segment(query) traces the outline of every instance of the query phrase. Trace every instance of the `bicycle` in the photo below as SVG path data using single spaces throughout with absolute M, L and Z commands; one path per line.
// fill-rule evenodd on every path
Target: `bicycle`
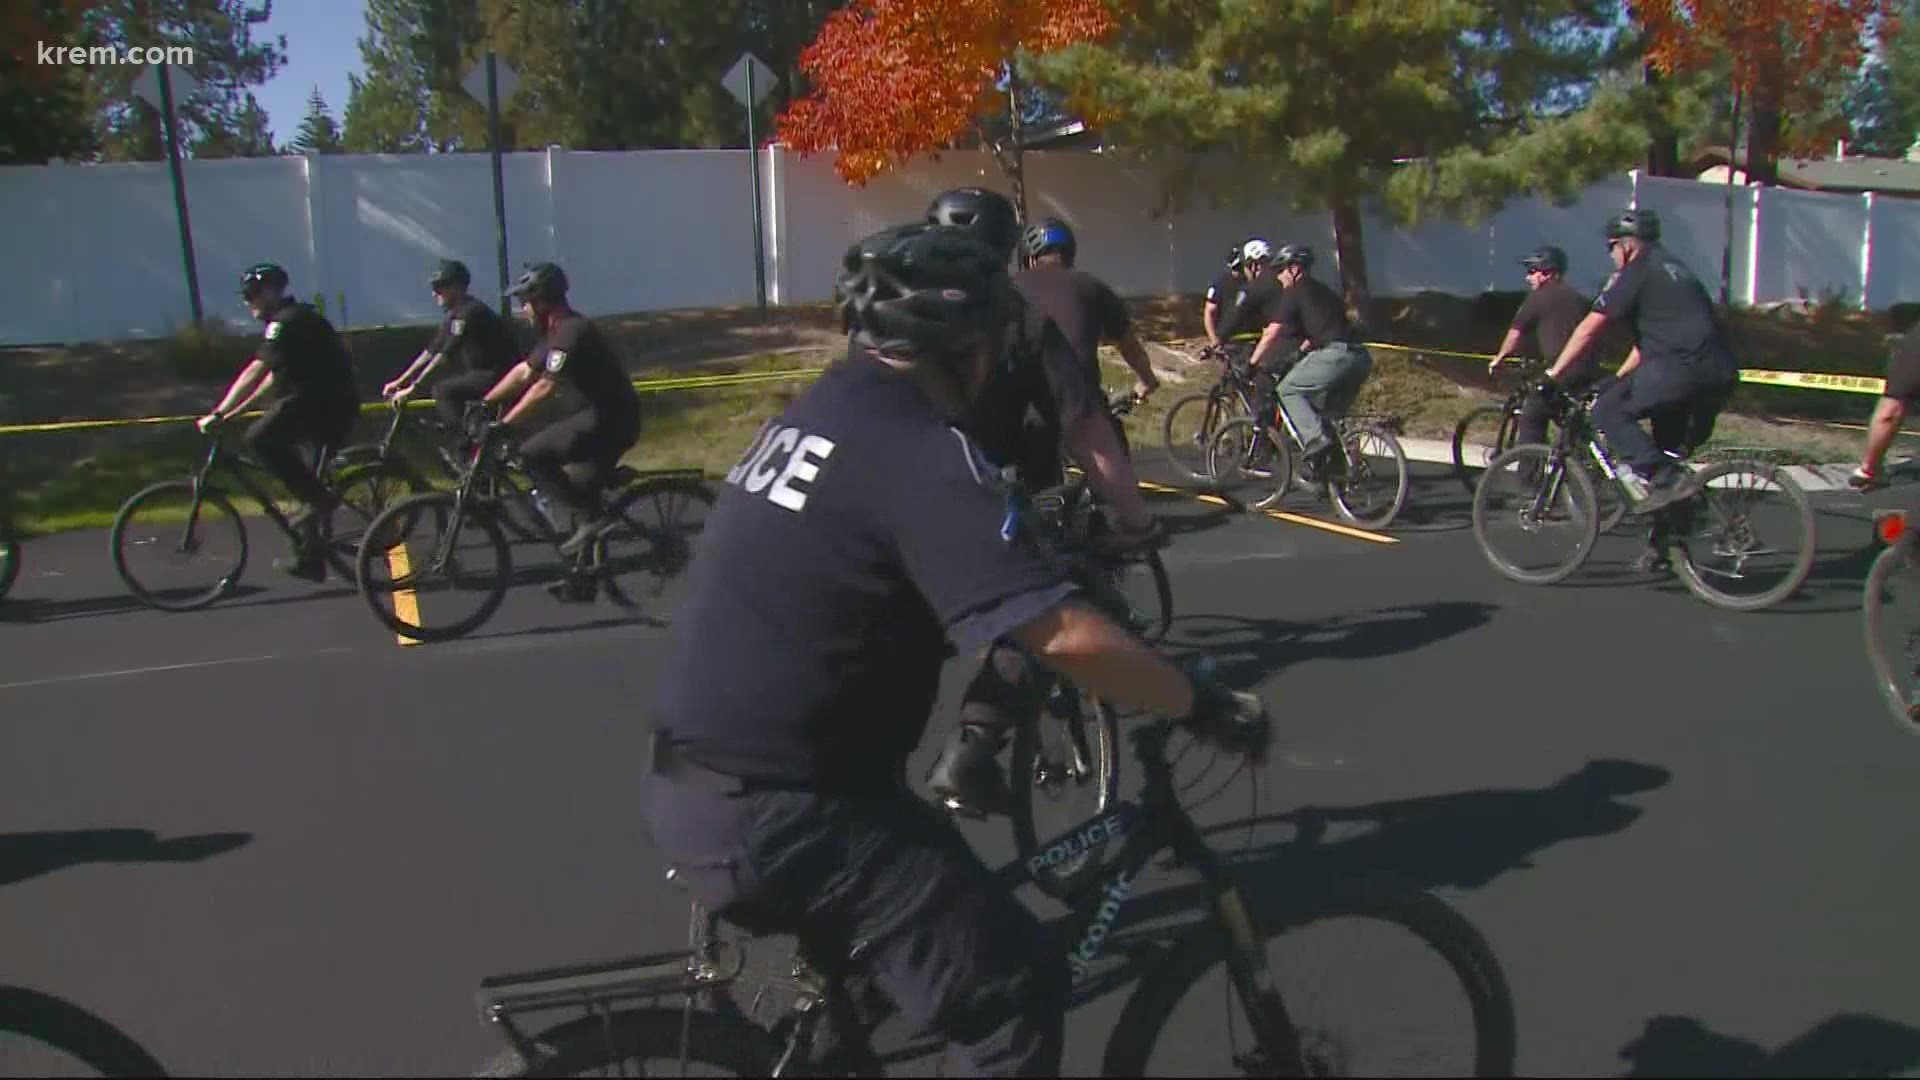
M 506 504 L 514 505 L 534 527 L 537 540 L 550 544 L 558 555 L 566 538 L 551 508 L 526 476 L 504 426 L 490 422 L 478 435 L 455 489 L 415 494 L 392 504 L 367 527 L 371 540 L 359 549 L 353 569 L 359 592 L 378 621 L 389 630 L 417 641 L 438 642 L 466 636 L 485 623 L 503 602 L 512 574 L 512 558 L 503 527 Z M 605 519 L 593 541 L 565 563 L 565 572 L 556 592 L 564 601 L 593 602 L 603 594 L 620 607 L 638 607 L 616 581 L 624 569 L 637 568 L 654 576 L 655 593 L 689 564 L 693 546 L 673 512 L 683 505 L 712 506 L 715 496 L 698 469 L 642 471 L 618 465 L 607 483 Z M 427 606 L 419 595 L 436 587 L 480 592 L 480 605 L 471 615 L 429 626 L 421 617 Z M 479 533 L 479 547 L 455 550 L 469 528 Z M 421 524 L 434 522 L 429 541 L 416 547 Z M 472 562 L 490 556 L 494 569 L 475 571 Z M 650 502 L 656 512 L 652 522 L 637 520 Z M 391 575 L 384 585 L 378 583 L 383 572 Z
M 1387 529 L 1404 506 L 1409 486 L 1409 471 L 1405 452 L 1394 431 L 1395 422 L 1383 417 L 1345 416 L 1330 420 L 1339 454 L 1327 458 L 1320 476 L 1297 478 L 1319 488 L 1345 520 L 1359 528 Z M 1236 418 L 1221 425 L 1208 448 L 1208 473 L 1214 484 L 1223 487 L 1238 478 L 1271 479 L 1272 492 L 1248 505 L 1254 510 L 1269 510 L 1291 491 L 1296 479 L 1293 451 L 1304 443 L 1276 397 L 1270 417 L 1261 425 L 1257 438 L 1251 418 Z M 1390 479 L 1374 466 L 1376 459 L 1392 469 Z
M 1201 359 L 1220 361 L 1220 373 L 1213 386 L 1205 391 L 1188 394 L 1176 400 L 1168 409 L 1162 421 L 1162 440 L 1167 456 L 1173 467 L 1191 480 L 1206 481 L 1211 479 L 1206 460 L 1208 449 L 1221 424 L 1233 417 L 1251 417 L 1255 410 L 1258 376 L 1243 364 L 1248 354 L 1244 349 L 1237 357 L 1229 348 L 1210 346 L 1202 350 Z
M 1516 444 L 1520 414 L 1533 389 L 1546 374 L 1546 365 L 1536 361 L 1515 361 L 1517 381 L 1500 405 L 1477 407 L 1461 419 L 1454 429 L 1451 445 L 1455 476 L 1471 497 L 1476 489 L 1478 477 L 1490 461 Z M 1629 505 L 1611 485 L 1606 485 L 1590 460 L 1583 458 L 1583 464 L 1594 472 L 1596 487 L 1602 506 L 1601 533 L 1610 532 L 1619 526 L 1629 512 Z M 1590 405 L 1605 386 L 1596 385 L 1583 392 L 1584 400 Z
M 1912 572 L 1920 567 L 1915 560 L 1915 538 L 1907 510 L 1881 510 L 1874 513 L 1874 533 L 1884 547 L 1874 560 L 1864 585 L 1863 619 L 1869 660 L 1874 671 L 1877 689 L 1902 730 L 1920 735 L 1920 625 L 1890 635 L 1889 624 L 1896 612 L 1913 613 L 1920 604 L 1920 595 L 1892 596 L 1896 576 L 1909 590 L 1920 582 Z
M 162 1077 L 168 1074 L 144 1048 L 106 1021 L 63 999 L 17 986 L 0 986 L 0 1034 L 12 1034 L 40 1053 L 20 1055 L 26 1059 L 8 1062 L 23 1071 L 15 1075 L 67 1075 L 72 1062 L 81 1063 L 104 1077 Z M 56 1054 L 64 1067 L 54 1073 L 48 1054 Z
M 1334 1033 L 1301 1021 L 1304 996 L 1282 995 L 1274 978 L 1291 970 L 1268 962 L 1270 942 L 1311 940 L 1313 931 L 1358 919 L 1393 925 L 1439 955 L 1469 1001 L 1473 1044 L 1470 1062 L 1456 1063 L 1454 1075 L 1511 1076 L 1515 1053 L 1512 1001 L 1504 976 L 1485 941 L 1460 914 L 1431 893 L 1377 877 L 1297 890 L 1255 924 L 1228 859 L 1209 846 L 1178 797 L 1167 752 L 1173 724 L 1159 719 L 1129 733 L 1146 778 L 1142 794 L 1062 833 L 1034 856 L 1010 865 L 1013 889 L 1060 853 L 1100 850 L 1124 840 L 1102 879 L 1077 892 L 1062 943 L 1077 992 L 1088 996 L 1121 986 L 1129 967 L 1143 968 L 1104 1049 L 1104 1076 L 1157 1075 L 1152 1057 L 1176 1008 L 1209 976 L 1221 970 L 1239 1010 L 1228 1009 L 1231 1064 L 1251 1075 L 1372 1075 L 1367 1065 L 1350 1066 Z M 868 1044 L 841 980 L 828 976 L 800 949 L 787 974 L 743 983 L 751 930 L 722 939 L 719 919 L 695 902 L 687 948 L 603 963 L 487 977 L 477 995 L 481 1015 L 508 1046 L 481 1070 L 487 1076 L 558 1076 L 619 1067 L 622 1075 L 653 1075 L 692 1063 L 744 1076 L 883 1075 L 883 1063 Z M 1116 932 L 1116 923 L 1139 878 L 1164 850 L 1176 865 L 1196 871 L 1205 894 L 1206 918 L 1165 944 Z M 586 1014 L 532 1031 L 532 1017 L 566 1007 Z M 792 999 L 768 1021 L 758 1018 L 768 994 L 777 991 Z M 1233 1026 L 1235 1012 L 1249 1024 L 1255 1044 L 1241 1053 Z M 1256 758 L 1267 735 L 1263 719 L 1240 749 Z M 894 1056 L 918 1056 L 938 1048 L 921 1044 Z M 743 1009 L 735 989 L 757 991 Z
M 131 496 L 118 511 L 110 531 L 111 555 L 119 577 L 140 601 L 157 609 L 179 612 L 202 609 L 234 591 L 246 564 L 249 552 L 246 526 L 230 497 L 213 480 L 220 472 L 261 506 L 264 516 L 294 545 L 301 536 L 268 492 L 270 476 L 262 462 L 243 452 L 227 450 L 218 427 L 207 432 L 207 451 L 200 465 L 185 479 L 156 482 Z M 342 577 L 352 577 L 351 556 L 369 525 L 398 490 L 425 490 L 426 482 L 410 464 L 387 450 L 399 421 L 397 408 L 386 437 L 375 443 L 317 447 L 315 471 L 355 527 L 342 534 L 333 528 L 333 514 L 322 517 L 321 542 L 326 565 Z M 161 569 L 136 569 L 141 555 L 159 554 L 173 567 L 186 566 L 185 577 L 196 582 L 212 573 L 211 585 L 176 586 L 155 581 Z
M 1663 553 L 1670 556 L 1687 588 L 1703 601 L 1727 610 L 1752 611 L 1775 605 L 1793 594 L 1809 574 L 1817 545 L 1815 517 L 1805 493 L 1784 469 L 1753 453 L 1722 453 L 1691 478 L 1694 494 L 1657 512 L 1656 523 L 1664 533 Z M 1598 539 L 1602 519 L 1593 473 L 1604 477 L 1626 501 L 1639 502 L 1626 480 L 1626 470 L 1616 465 L 1591 419 L 1592 393 L 1577 399 L 1561 395 L 1556 404 L 1563 421 L 1554 445 L 1529 444 L 1512 447 L 1490 462 L 1475 491 L 1472 526 L 1481 550 L 1495 570 L 1518 583 L 1545 585 L 1561 582 L 1583 566 Z M 1778 553 L 1760 540 L 1761 527 L 1774 531 L 1785 522 L 1769 514 L 1760 522 L 1727 493 L 1768 482 L 1786 492 L 1791 508 L 1785 515 L 1804 537 L 1782 582 L 1751 596 L 1724 590 L 1709 578 L 1746 583 L 1749 562 Z M 1489 528 L 1512 518 L 1528 536 L 1539 536 L 1551 525 L 1566 524 L 1574 531 L 1572 553 L 1540 569 L 1530 568 L 1494 543 Z M 1711 543 L 1705 558 L 1695 558 L 1686 541 L 1695 534 Z M 1517 508 L 1494 507 L 1505 487 L 1519 493 Z M 1569 462 L 1584 460 L 1589 467 L 1567 468 Z

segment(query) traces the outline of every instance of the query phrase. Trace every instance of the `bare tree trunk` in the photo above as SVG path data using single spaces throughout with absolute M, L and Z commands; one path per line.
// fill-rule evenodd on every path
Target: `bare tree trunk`
M 1778 106 L 1764 103 L 1756 94 L 1752 99 L 1752 107 L 1748 138 L 1747 174 L 1751 182 L 1772 186 L 1779 183 L 1778 160 L 1778 149 L 1782 127 L 1782 113 Z
M 1683 175 L 1680 165 L 1677 134 L 1671 124 L 1662 119 L 1654 126 L 1648 146 L 1645 167 L 1647 175 L 1657 177 L 1678 177 Z M 1657 70 L 1650 62 L 1644 65 L 1644 82 L 1649 87 L 1659 86 L 1662 80 Z
M 1008 111 L 1010 154 L 1011 163 L 1002 162 L 1013 190 L 1012 198 L 1020 224 L 1024 227 L 1028 219 L 1024 172 L 1024 150 L 1021 126 L 1021 113 L 1019 97 L 1019 81 L 1016 68 L 1011 60 L 1006 65 L 1008 84 Z
M 1358 202 L 1354 197 L 1342 195 L 1336 198 L 1332 206 L 1336 254 L 1344 298 L 1351 315 L 1363 323 L 1371 319 L 1371 298 L 1365 254 L 1363 216 Z

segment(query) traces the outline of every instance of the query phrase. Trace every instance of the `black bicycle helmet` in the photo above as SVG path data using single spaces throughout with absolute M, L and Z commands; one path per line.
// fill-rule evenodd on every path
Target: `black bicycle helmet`
M 1315 254 L 1310 246 L 1299 244 L 1285 244 L 1276 252 L 1274 259 L 1275 269 L 1283 269 L 1290 266 L 1297 266 L 1304 270 L 1310 270 L 1314 264 Z
M 1649 209 L 1624 210 L 1612 216 L 1606 223 L 1605 236 L 1610 241 L 1625 238 L 1636 238 L 1656 243 L 1662 234 L 1657 213 Z
M 508 294 L 515 298 L 528 298 L 549 302 L 559 301 L 565 298 L 568 288 L 568 281 L 560 266 L 550 262 L 541 262 L 530 265 L 515 281 Z
M 243 299 L 252 299 L 262 288 L 275 288 L 285 291 L 290 279 L 284 269 L 277 264 L 267 263 L 259 263 L 249 268 L 243 273 L 240 286 L 240 293 Z
M 1060 252 L 1068 265 L 1072 264 L 1077 253 L 1077 243 L 1074 233 L 1068 224 L 1056 218 L 1048 218 L 1027 228 L 1023 238 L 1023 245 L 1026 257 L 1030 262 L 1049 252 Z
M 1568 259 L 1566 254 L 1559 246 L 1549 245 L 1542 245 L 1520 261 L 1527 271 L 1541 271 L 1564 275 L 1568 267 Z
M 970 353 L 980 342 L 999 332 L 1011 308 L 1011 286 L 1003 259 L 969 228 L 918 223 L 884 229 L 847 248 L 836 290 L 844 325 L 866 346 L 893 356 L 959 357 Z
M 993 250 L 1000 254 L 1003 262 L 1010 260 L 1020 240 L 1018 217 L 1012 202 L 998 193 L 979 187 L 965 187 L 946 191 L 937 196 L 928 207 L 925 218 L 927 224 L 962 227 L 971 230 Z
M 451 259 L 442 259 L 429 281 L 430 287 L 439 288 L 449 285 L 469 286 L 471 281 L 470 272 L 463 262 Z

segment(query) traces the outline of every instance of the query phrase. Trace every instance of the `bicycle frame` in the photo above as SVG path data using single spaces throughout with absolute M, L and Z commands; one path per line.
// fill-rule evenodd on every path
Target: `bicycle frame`
M 1138 877 L 1157 853 L 1171 850 L 1176 865 L 1194 868 L 1202 881 L 1213 923 L 1227 935 L 1229 973 L 1248 1008 L 1248 1017 L 1266 1061 L 1289 1063 L 1306 1076 L 1299 1046 L 1272 977 L 1261 939 L 1231 871 L 1206 843 L 1180 804 L 1165 750 L 1172 724 L 1159 720 L 1129 732 L 1146 781 L 1140 798 L 1116 805 L 1055 837 L 1024 863 L 1015 864 L 1010 889 L 1017 888 L 1046 867 L 1123 842 L 1120 856 L 1103 877 L 1074 898 L 1066 955 L 1074 985 L 1084 982 L 1107 944 Z M 718 918 L 694 903 L 689 948 L 602 963 L 483 978 L 478 998 L 482 1013 L 528 1061 L 536 1060 L 536 1042 L 514 1017 L 564 1007 L 582 1007 L 610 1025 L 613 1004 L 685 994 L 688 1016 L 698 998 L 712 1011 L 745 1017 L 732 995 L 721 992 L 738 979 L 745 966 L 744 950 L 732 951 L 717 938 Z M 808 1047 L 822 1007 L 836 1000 L 829 982 L 799 956 L 787 986 L 800 992 L 788 1015 L 784 1051 L 771 1073 L 777 1076 Z
M 189 517 L 187 536 L 191 535 L 192 528 L 197 522 L 199 499 L 202 491 L 209 486 L 209 478 L 224 465 L 224 473 L 259 504 L 269 520 L 289 538 L 297 538 L 297 531 L 286 516 L 282 514 L 275 500 L 267 492 L 264 483 L 254 477 L 255 472 L 264 475 L 266 471 L 263 465 L 241 453 L 223 453 L 223 438 L 218 434 L 210 438 L 207 454 L 191 478 L 195 496 L 194 508 Z

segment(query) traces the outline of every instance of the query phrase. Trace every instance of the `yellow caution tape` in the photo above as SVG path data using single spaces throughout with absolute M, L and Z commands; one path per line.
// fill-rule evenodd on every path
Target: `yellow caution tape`
M 792 369 L 787 370 L 700 376 L 690 376 L 632 381 L 637 392 L 647 393 L 746 385 L 817 376 L 822 369 Z M 0 435 L 59 432 L 195 422 L 203 414 L 122 419 L 95 419 L 0 426 Z M 376 401 L 360 405 L 362 413 L 376 412 L 391 407 L 385 401 Z M 433 405 L 431 399 L 409 400 L 407 408 L 424 408 Z M 236 418 L 253 418 L 263 414 L 259 409 L 238 414 Z
M 1741 382 L 1834 390 L 1880 396 L 1886 387 L 1883 379 L 1856 375 L 1763 370 L 1743 370 L 1740 376 Z

